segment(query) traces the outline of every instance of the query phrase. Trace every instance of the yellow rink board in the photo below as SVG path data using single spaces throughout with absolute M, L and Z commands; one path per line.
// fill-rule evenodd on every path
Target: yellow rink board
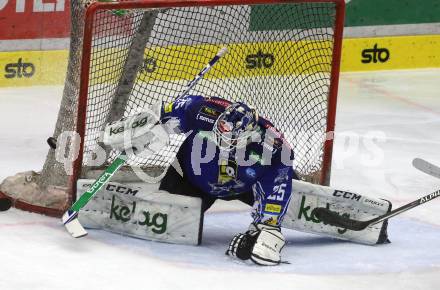
M 436 68 L 440 67 L 440 35 L 427 35 L 423 36 L 402 36 L 374 38 L 366 38 L 346 39 L 343 41 L 342 60 L 342 65 L 341 69 L 343 72 L 356 71 L 390 70 L 399 69 Z
M 427 35 L 425 36 L 407 36 L 391 37 L 344 39 L 343 43 L 341 71 L 364 71 L 440 67 L 440 35 Z M 319 54 L 320 49 L 329 47 L 330 42 L 310 42 L 302 41 L 294 44 L 290 43 L 276 42 L 261 44 L 235 44 L 227 46 L 230 52 L 225 58 L 234 58 L 234 65 L 228 64 L 227 60 L 218 64 L 206 77 L 220 78 L 235 77 L 246 75 L 252 76 L 285 75 L 303 73 L 311 73 L 330 69 L 328 65 L 315 66 L 303 65 L 310 68 L 306 71 L 297 65 L 306 62 L 318 63 L 323 60 L 327 61 L 328 57 Z M 34 51 L 0 52 L 0 87 L 63 84 L 67 66 L 68 51 L 63 50 L 52 51 Z M 145 57 L 156 57 L 156 68 L 152 71 L 143 73 L 142 77 L 147 81 L 156 80 L 191 79 L 201 68 L 196 67 L 193 63 L 204 64 L 219 50 L 220 46 L 216 45 L 204 45 L 192 47 L 182 46 L 157 47 L 146 50 Z M 260 49 L 263 54 L 273 56 L 274 62 L 269 66 L 250 69 L 246 67 L 249 63 L 245 60 L 249 55 L 258 53 Z M 109 76 L 104 74 L 94 83 L 105 82 L 113 79 L 118 76 Z M 288 49 L 295 49 L 295 55 L 304 56 L 293 59 L 286 57 L 293 54 Z M 311 47 L 315 48 L 306 58 L 300 51 L 310 51 Z M 115 61 L 108 58 L 106 62 L 102 63 L 102 68 Z M 185 59 L 179 57 L 185 50 Z M 267 64 L 272 63 L 268 57 Z M 114 50 L 110 53 L 116 55 Z M 101 68 L 95 66 L 94 70 Z M 204 59 L 199 59 L 202 54 Z
M 311 74 L 321 71 L 330 72 L 332 43 L 328 41 L 300 41 L 295 42 L 244 43 L 228 45 L 228 52 L 204 78 L 212 78 L 256 77 L 261 76 Z M 183 46 L 150 47 L 144 51 L 144 59 L 153 60 L 155 64 L 154 69 L 142 71 L 140 79 L 147 82 L 154 81 L 191 80 L 222 47 L 221 45 L 207 45 Z M 94 53 L 100 56 L 100 60 L 93 63 L 93 71 L 104 73 L 95 74 L 90 84 L 93 85 L 117 80 L 119 76 L 115 74 L 105 73 L 105 70 L 115 65 L 123 54 L 121 50 L 113 49 L 95 49 Z M 122 68 L 123 64 L 121 63 L 116 66 Z M 292 55 L 298 56 L 292 59 Z M 255 67 L 249 69 L 249 65 Z
M 48 85 L 63 84 L 65 79 L 68 57 L 68 51 L 64 50 L 55 50 L 51 51 L 28 51 L 6 52 L 0 52 L 0 87 L 21 86 Z

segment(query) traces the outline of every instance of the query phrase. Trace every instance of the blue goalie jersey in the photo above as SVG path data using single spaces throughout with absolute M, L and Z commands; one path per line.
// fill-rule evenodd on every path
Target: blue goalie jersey
M 206 98 L 202 96 L 190 95 L 163 106 L 161 118 L 162 123 L 174 124 L 175 132 L 185 134 L 186 137 L 177 154 L 177 159 L 186 180 L 207 195 L 214 198 L 227 198 L 232 199 L 236 196 L 252 192 L 254 199 L 254 207 L 253 214 L 254 222 L 279 226 L 286 212 L 291 196 L 292 178 L 297 178 L 292 166 L 293 158 L 293 151 L 281 133 L 267 120 L 259 117 L 257 128 L 251 142 L 244 148 L 225 151 L 217 147 L 212 130 L 215 122 L 219 116 L 231 102 L 217 97 Z

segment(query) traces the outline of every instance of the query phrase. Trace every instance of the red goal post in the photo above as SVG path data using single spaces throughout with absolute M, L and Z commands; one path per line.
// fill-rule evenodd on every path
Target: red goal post
M 97 133 L 104 123 L 130 114 L 137 108 L 146 106 L 156 101 L 169 102 L 196 71 L 223 45 L 227 45 L 231 53 L 195 88 L 194 93 L 219 96 L 249 102 L 286 134 L 299 160 L 296 168 L 303 179 L 320 184 L 329 184 L 331 164 L 342 41 L 345 5 L 344 0 L 296 0 L 290 1 L 270 0 L 217 0 L 179 1 L 152 0 L 148 1 L 93 2 L 85 9 L 72 2 L 72 35 L 68 73 L 63 99 L 68 98 L 67 104 L 77 103 L 77 108 L 66 110 L 66 105 L 61 106 L 54 137 L 67 130 L 74 130 L 80 135 L 79 154 L 73 165 L 73 175 L 57 176 L 60 168 L 51 149 L 42 172 L 35 180 L 40 191 L 44 191 L 53 184 L 64 189 L 67 195 L 66 204 L 58 212 L 43 204 L 33 211 L 57 214 L 75 199 L 76 181 L 80 178 L 94 178 L 116 154 L 110 151 L 105 163 L 98 166 L 92 166 Z M 130 164 L 148 170 L 152 168 L 164 170 L 174 157 L 182 138 L 177 136 L 171 146 L 148 160 L 131 160 Z M 259 54 L 264 55 L 272 54 L 273 66 L 251 69 L 246 67 L 246 57 Z M 118 181 L 132 178 L 122 171 Z M 154 69 L 148 67 L 150 60 L 156 61 Z M 10 196 L 9 192 L 0 187 L 1 191 Z M 66 118 L 67 111 L 74 115 Z

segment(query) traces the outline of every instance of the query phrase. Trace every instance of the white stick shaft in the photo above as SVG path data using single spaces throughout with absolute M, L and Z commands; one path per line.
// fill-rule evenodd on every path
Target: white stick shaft
M 198 74 L 195 78 L 188 83 L 186 87 L 179 95 L 176 99 L 178 99 L 186 95 L 200 80 L 220 59 L 220 58 L 224 56 L 228 51 L 227 47 L 222 47 L 218 52 L 209 62 Z

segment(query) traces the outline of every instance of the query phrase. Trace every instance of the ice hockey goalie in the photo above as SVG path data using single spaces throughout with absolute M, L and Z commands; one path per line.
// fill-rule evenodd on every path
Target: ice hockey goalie
M 386 222 L 360 232 L 347 233 L 345 229 L 340 229 L 323 224 L 311 214 L 311 209 L 318 206 L 327 206 L 356 218 L 384 214 L 392 208 L 388 201 L 373 199 L 349 192 L 334 190 L 328 187 L 314 185 L 299 181 L 293 167 L 294 151 L 281 134 L 270 121 L 260 116 L 254 108 L 241 102 L 231 102 L 219 97 L 206 97 L 198 95 L 190 95 L 162 106 L 158 124 L 169 134 L 185 134 L 186 138 L 178 151 L 176 158 L 161 181 L 159 189 L 167 194 L 191 197 L 201 200 L 201 209 L 204 213 L 217 199 L 241 201 L 253 207 L 252 214 L 253 221 L 243 233 L 239 233 L 232 238 L 226 253 L 232 257 L 253 262 L 262 265 L 276 265 L 282 262 L 281 252 L 286 242 L 280 228 L 285 227 L 314 233 L 323 234 L 367 244 L 387 243 Z M 145 148 L 154 144 L 154 134 L 138 136 L 129 142 L 113 141 L 107 137 L 106 145 L 121 150 L 130 150 L 139 155 Z

